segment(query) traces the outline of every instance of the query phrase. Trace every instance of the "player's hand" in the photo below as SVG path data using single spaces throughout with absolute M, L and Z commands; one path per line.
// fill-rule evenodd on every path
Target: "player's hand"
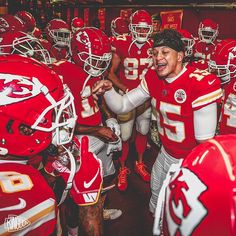
M 97 81 L 94 85 L 92 89 L 92 93 L 95 100 L 97 100 L 99 95 L 103 95 L 104 93 L 112 88 L 112 82 L 108 80 L 99 80 L 101 81 Z
M 97 136 L 98 136 L 103 139 L 107 142 L 114 142 L 118 140 L 118 136 L 115 133 L 111 128 L 105 126 L 101 126 L 97 132 Z
M 114 152 L 121 151 L 122 149 L 122 142 L 120 136 L 117 141 L 113 142 L 109 142 L 108 144 L 107 151 L 107 155 L 109 155 L 109 154 Z
M 112 128 L 110 129 L 114 131 L 117 136 L 120 136 L 121 133 L 120 126 L 118 123 L 118 121 L 114 118 L 110 118 L 105 121 L 108 128 L 109 127 Z
M 80 156 L 78 159 L 80 160 L 80 164 L 79 168 L 74 176 L 73 183 L 70 193 L 75 203 L 81 206 L 91 205 L 97 203 L 102 187 L 103 179 L 102 164 L 100 159 L 98 159 L 96 155 L 89 151 L 89 141 L 87 136 L 83 136 L 81 140 L 80 151 Z

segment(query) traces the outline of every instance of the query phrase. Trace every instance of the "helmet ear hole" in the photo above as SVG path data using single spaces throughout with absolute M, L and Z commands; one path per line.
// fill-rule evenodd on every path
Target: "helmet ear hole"
M 12 126 L 14 122 L 14 120 L 10 119 L 7 124 L 6 127 L 7 131 L 9 134 L 13 134 L 13 131 Z
M 24 124 L 20 124 L 19 127 L 19 132 L 23 135 L 28 136 L 32 135 L 32 133 L 36 130 L 34 130 L 28 126 Z

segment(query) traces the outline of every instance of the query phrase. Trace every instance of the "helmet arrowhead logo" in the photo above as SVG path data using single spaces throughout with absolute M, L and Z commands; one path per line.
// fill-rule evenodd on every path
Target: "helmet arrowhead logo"
M 31 78 L 17 75 L 9 74 L 0 74 L 0 95 L 1 99 L 0 101 L 0 105 L 6 105 L 26 100 L 39 94 L 40 93 L 41 83 L 35 78 Z

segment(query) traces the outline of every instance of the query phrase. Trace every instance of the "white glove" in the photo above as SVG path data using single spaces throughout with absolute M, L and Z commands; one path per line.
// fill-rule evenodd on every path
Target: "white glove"
M 108 155 L 113 152 L 120 151 L 122 150 L 122 142 L 120 137 L 118 135 L 118 140 L 113 142 L 109 142 L 108 144 L 107 151 L 107 155 Z
M 120 126 L 115 118 L 110 118 L 105 121 L 106 122 L 106 126 L 112 129 L 113 132 L 119 137 L 121 133 Z

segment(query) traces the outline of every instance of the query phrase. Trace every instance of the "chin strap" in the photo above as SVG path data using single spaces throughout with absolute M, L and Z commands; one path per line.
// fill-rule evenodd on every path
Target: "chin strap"
M 60 175 L 63 179 L 66 185 L 64 189 L 60 200 L 58 204 L 58 206 L 63 203 L 68 193 L 68 192 L 72 187 L 72 183 L 76 172 L 77 162 L 76 158 L 74 157 L 72 153 L 74 152 L 73 148 L 79 149 L 80 144 L 75 140 L 73 138 L 73 144 L 71 144 L 68 148 L 63 145 L 59 147 L 61 147 L 64 149 L 62 154 L 58 156 L 53 157 L 53 160 L 48 160 L 44 167 L 44 170 L 49 174 L 56 177 Z M 75 145 L 76 147 L 72 146 Z
M 76 161 L 72 154 L 68 149 L 63 146 L 63 147 L 65 150 L 69 158 L 70 167 L 69 176 L 68 174 L 68 179 L 66 180 L 64 179 L 66 183 L 66 186 L 63 192 L 59 203 L 58 202 L 58 206 L 62 204 L 67 196 L 69 190 L 71 189 L 73 180 L 75 175 L 76 169 Z

